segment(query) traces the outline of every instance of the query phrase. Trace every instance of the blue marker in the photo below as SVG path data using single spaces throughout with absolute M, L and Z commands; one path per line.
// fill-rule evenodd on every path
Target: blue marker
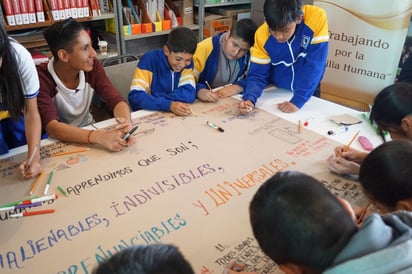
M 349 128 L 346 126 L 342 126 L 334 130 L 330 130 L 326 133 L 329 135 L 335 135 L 345 132 L 347 132 Z

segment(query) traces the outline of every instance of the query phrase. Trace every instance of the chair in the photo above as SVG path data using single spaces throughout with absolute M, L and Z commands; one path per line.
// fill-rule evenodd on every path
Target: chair
M 128 94 L 130 90 L 130 86 L 134 73 L 138 60 L 135 56 L 131 55 L 122 55 L 118 56 L 110 57 L 101 62 L 104 67 L 106 74 L 109 78 L 114 86 L 121 94 L 126 101 L 128 101 Z

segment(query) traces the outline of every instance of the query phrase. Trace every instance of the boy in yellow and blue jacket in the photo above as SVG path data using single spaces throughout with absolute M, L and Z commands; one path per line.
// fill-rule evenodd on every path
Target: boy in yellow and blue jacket
M 177 27 L 170 32 L 167 43 L 162 49 L 149 51 L 142 56 L 137 65 L 132 81 L 128 98 L 130 104 L 133 111 L 142 109 L 163 111 L 175 113 L 176 115 L 183 116 L 191 114 L 190 104 L 194 102 L 196 98 L 195 81 L 193 69 L 193 62 L 192 58 L 197 46 L 197 38 L 193 31 L 185 27 Z
M 325 71 L 329 37 L 326 13 L 321 8 L 310 5 L 303 5 L 303 0 L 265 0 L 264 9 L 265 21 L 256 32 L 254 48 L 252 52 L 250 68 L 247 77 L 247 83 L 239 109 L 242 114 L 250 112 L 267 84 L 272 84 L 280 88 L 291 90 L 293 95 L 290 101 L 279 103 L 278 108 L 283 112 L 296 112 L 306 103 L 319 87 L 320 82 Z

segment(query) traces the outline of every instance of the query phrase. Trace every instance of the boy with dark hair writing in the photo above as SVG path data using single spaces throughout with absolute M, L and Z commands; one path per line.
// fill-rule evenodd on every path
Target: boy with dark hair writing
M 134 111 L 142 109 L 170 112 L 180 116 L 188 115 L 192 113 L 190 106 L 196 99 L 196 92 L 192 58 L 197 46 L 197 38 L 193 31 L 185 27 L 177 27 L 170 32 L 167 43 L 160 49 L 150 51 L 144 54 L 139 61 L 136 68 L 128 97 L 129 103 Z

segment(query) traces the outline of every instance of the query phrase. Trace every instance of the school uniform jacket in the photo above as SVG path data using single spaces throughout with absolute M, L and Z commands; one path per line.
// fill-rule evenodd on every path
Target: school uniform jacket
M 304 14 L 302 22 L 296 26 L 296 31 L 290 40 L 281 44 L 270 34 L 268 25 L 266 22 L 259 27 L 255 35 L 255 43 L 252 52 L 250 68 L 248 73 L 246 89 L 243 94 L 243 100 L 250 100 L 255 104 L 268 82 L 280 88 L 288 89 L 294 92 L 291 102 L 300 108 L 309 100 L 320 82 L 326 67 L 326 61 L 328 50 L 328 28 L 326 15 L 323 9 L 309 5 L 305 5 L 302 9 Z
M 193 103 L 196 97 L 195 82 L 193 68 L 193 62 L 188 66 L 184 68 L 181 72 L 176 72 L 172 71 L 162 48 L 145 53 L 138 62 L 132 81 L 128 98 L 131 107 L 133 111 L 141 109 L 165 111 L 170 111 L 170 106 L 173 100 L 186 103 Z
M 209 88 L 206 84 L 206 80 L 208 83 L 212 83 L 215 77 L 218 70 L 219 59 L 220 53 L 220 42 L 221 36 L 226 32 L 223 32 L 212 37 L 207 38 L 202 41 L 198 43 L 196 51 L 194 55 L 194 60 L 195 76 L 197 80 L 197 84 L 196 89 L 197 91 L 204 88 L 208 89 Z M 237 76 L 237 81 L 232 84 L 238 84 L 244 88 L 246 83 L 244 79 L 250 58 L 250 52 L 247 52 L 247 54 L 241 58 L 237 60 L 240 70 Z

